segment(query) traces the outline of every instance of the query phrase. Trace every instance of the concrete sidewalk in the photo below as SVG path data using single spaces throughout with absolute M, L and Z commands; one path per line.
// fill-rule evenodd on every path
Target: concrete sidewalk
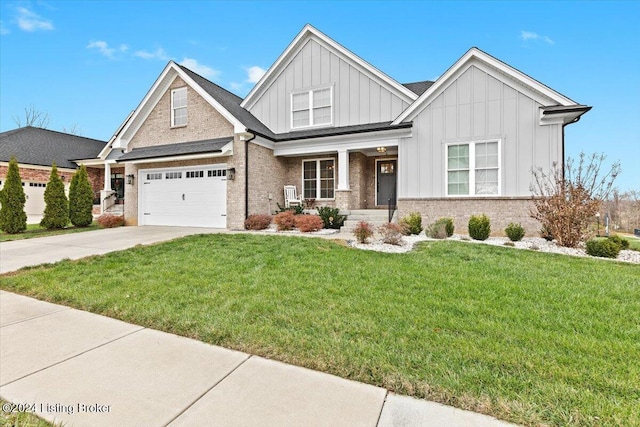
M 28 409 L 51 421 L 63 421 L 65 426 L 318 426 L 511 426 L 490 417 L 429 402 L 395 395 L 384 389 L 293 366 L 126 323 L 109 318 L 7 292 L 0 290 L 0 396 L 11 402 L 29 404 Z

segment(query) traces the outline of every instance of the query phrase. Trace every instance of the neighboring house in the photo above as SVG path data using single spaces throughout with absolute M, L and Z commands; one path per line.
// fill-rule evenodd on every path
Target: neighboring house
M 53 163 L 55 163 L 66 188 L 70 185 L 71 178 L 79 166 L 74 160 L 78 158 L 95 158 L 105 146 L 105 142 L 97 140 L 35 127 L 28 126 L 5 132 L 0 133 L 0 189 L 4 184 L 7 174 L 9 162 L 12 156 L 16 157 L 26 197 L 25 208 L 26 215 L 42 215 L 45 207 L 44 198 L 44 190 L 49 179 Z M 104 175 L 101 169 L 88 169 L 89 179 L 97 196 L 104 183 Z
M 386 208 L 397 204 L 400 217 L 412 211 L 422 212 L 425 223 L 446 215 L 455 219 L 457 229 L 465 229 L 470 214 L 487 213 L 498 231 L 511 221 L 520 222 L 533 233 L 540 226 L 529 217 L 531 170 L 537 166 L 548 170 L 554 162 L 563 162 L 564 126 L 575 122 L 591 108 L 575 102 L 477 48 L 472 48 L 436 80 L 401 84 L 308 24 L 303 28 L 244 100 L 182 66 L 170 61 L 137 108 L 133 111 L 97 158 L 81 161 L 89 166 L 111 168 L 124 165 L 125 223 L 242 228 L 247 214 L 272 213 L 283 200 L 283 185 L 295 185 L 305 200 L 314 199 L 316 206 L 336 206 L 344 211 Z M 113 191 L 105 186 L 103 197 Z

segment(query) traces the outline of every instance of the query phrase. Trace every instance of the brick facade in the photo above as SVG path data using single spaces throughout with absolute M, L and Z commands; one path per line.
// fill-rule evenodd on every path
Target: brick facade
M 186 86 L 186 84 L 180 77 L 176 78 L 161 98 L 129 143 L 129 149 L 151 146 L 203 140 L 229 136 L 234 134 L 233 125 L 229 122 L 203 98 L 190 87 L 187 87 L 187 125 L 179 127 L 171 127 L 171 90 L 177 88 Z
M 398 218 L 401 218 L 411 212 L 421 212 L 424 227 L 441 217 L 450 217 L 454 219 L 456 234 L 468 234 L 468 221 L 472 215 L 486 214 L 491 222 L 492 235 L 504 235 L 504 229 L 511 222 L 520 223 L 524 228 L 528 236 L 537 236 L 542 224 L 528 216 L 533 204 L 530 198 L 516 198 L 501 197 L 497 198 L 446 198 L 424 199 L 399 199 L 398 204 Z
M 19 166 L 20 177 L 23 182 L 27 181 L 48 183 L 52 169 L 49 167 L 36 168 L 32 167 Z M 104 170 L 96 168 L 87 168 L 88 177 L 94 192 L 99 191 L 103 188 L 104 182 Z M 58 174 L 62 179 L 66 186 L 69 184 L 75 172 L 67 169 L 58 169 Z M 0 180 L 4 181 L 8 171 L 8 166 L 4 166 L 0 165 Z

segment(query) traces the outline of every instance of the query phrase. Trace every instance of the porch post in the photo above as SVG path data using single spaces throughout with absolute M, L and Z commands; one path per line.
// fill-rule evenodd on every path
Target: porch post
M 110 163 L 105 162 L 104 177 L 104 191 L 111 191 L 111 179 L 110 174 L 111 176 L 110 167 Z
M 346 149 L 338 150 L 338 185 L 337 190 L 350 190 L 349 181 L 349 154 Z

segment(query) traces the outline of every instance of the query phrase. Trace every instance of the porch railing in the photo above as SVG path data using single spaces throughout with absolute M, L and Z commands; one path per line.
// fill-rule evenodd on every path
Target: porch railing
M 388 200 L 388 222 L 391 223 L 394 214 L 396 209 L 397 209 L 396 202 L 396 197 L 395 190 L 394 190 L 391 196 Z

